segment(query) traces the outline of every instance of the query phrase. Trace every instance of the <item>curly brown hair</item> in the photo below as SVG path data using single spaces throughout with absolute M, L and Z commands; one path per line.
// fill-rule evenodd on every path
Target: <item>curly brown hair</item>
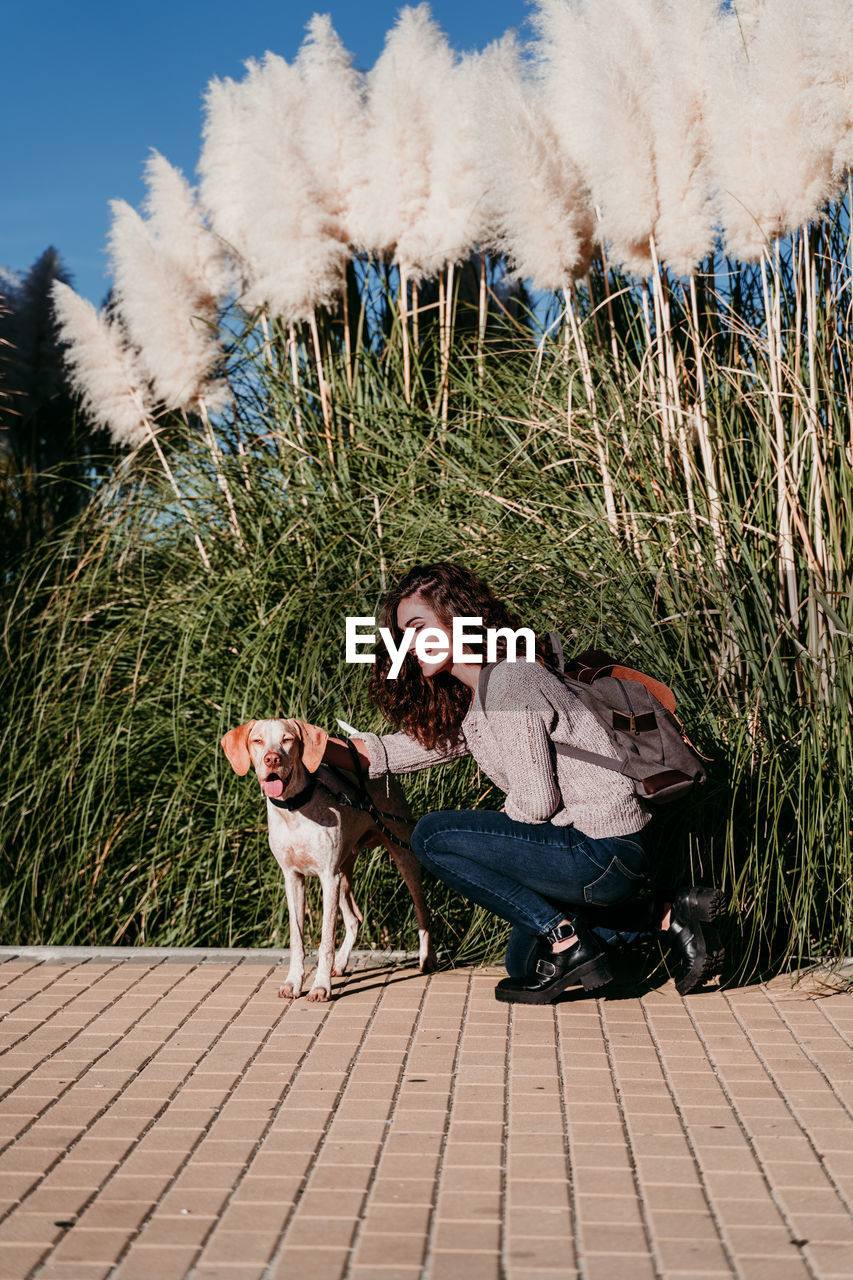
M 386 646 L 378 644 L 369 691 L 370 702 L 382 711 L 396 729 L 401 729 L 427 748 L 451 746 L 457 742 L 462 721 L 472 702 L 470 689 L 446 671 L 426 679 L 412 651 L 408 651 L 396 680 L 387 680 L 391 659 Z M 416 594 L 422 595 L 445 626 L 450 630 L 454 616 L 482 617 L 481 652 L 485 654 L 485 629 L 506 627 L 516 631 L 522 624 L 512 610 L 497 597 L 485 581 L 469 570 L 452 562 L 441 561 L 414 567 L 404 574 L 381 604 L 380 624 L 390 630 L 396 647 L 400 644 L 403 634 L 397 623 L 397 609 L 404 600 Z M 498 661 L 506 657 L 506 639 L 500 636 L 496 645 Z M 536 655 L 547 663 L 549 655 L 543 642 L 537 638 Z

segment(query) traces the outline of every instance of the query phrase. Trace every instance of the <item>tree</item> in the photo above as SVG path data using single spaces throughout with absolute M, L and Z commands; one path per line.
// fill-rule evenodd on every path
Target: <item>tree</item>
M 5 578 L 17 556 L 30 550 L 42 538 L 79 511 L 86 498 L 91 464 L 92 435 L 75 409 L 75 400 L 64 369 L 51 296 L 53 281 L 71 282 L 57 249 L 49 247 L 20 279 L 10 273 L 0 279 L 0 526 L 3 538 L 2 573 Z

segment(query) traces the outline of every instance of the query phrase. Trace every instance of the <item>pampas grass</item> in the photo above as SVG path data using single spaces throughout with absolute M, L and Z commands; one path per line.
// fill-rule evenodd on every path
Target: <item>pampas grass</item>
M 649 87 L 649 120 L 653 135 L 657 209 L 652 232 L 659 258 L 677 275 L 691 275 L 715 248 L 715 218 L 709 162 L 708 113 L 708 55 L 720 17 L 708 0 L 661 0 L 656 9 L 655 47 L 653 53 L 653 73 Z
M 744 35 L 745 14 L 718 21 L 709 59 L 710 90 L 708 104 L 711 160 L 717 207 L 727 249 L 735 257 L 747 260 L 759 258 L 773 239 L 787 234 L 817 215 L 839 186 L 834 159 L 848 128 L 838 110 L 840 98 L 827 73 L 829 66 L 826 31 L 813 17 L 820 4 L 805 9 L 794 0 L 766 0 L 754 13 Z
M 171 265 L 193 288 L 200 312 L 207 319 L 215 319 L 215 308 L 232 296 L 234 287 L 233 271 L 222 241 L 210 231 L 195 192 L 183 174 L 155 150 L 151 154 L 146 165 L 145 176 L 147 191 L 144 208 L 148 226 L 156 243 L 162 248 Z
M 583 3 L 571 3 L 567 0 L 541 0 L 536 17 L 540 37 L 539 64 L 548 113 L 562 145 L 581 172 L 600 222 L 597 235 L 608 244 L 611 260 L 643 275 L 650 268 L 649 243 L 658 213 L 653 135 L 649 114 L 649 86 L 654 74 L 653 54 L 658 33 L 654 0 L 587 0 Z
M 404 8 L 394 28 L 388 34 L 383 52 L 367 76 L 367 133 L 363 152 L 364 180 L 356 190 L 354 204 L 355 243 L 366 252 L 398 262 L 408 281 L 436 275 L 446 262 L 447 229 L 431 203 L 442 199 L 432 186 L 449 181 L 446 160 L 453 129 L 451 88 L 455 58 L 446 38 L 432 19 L 427 4 Z
M 71 286 L 56 281 L 53 290 L 54 307 L 61 339 L 67 348 L 66 362 L 85 411 L 96 425 L 107 428 L 114 443 L 136 447 L 153 434 L 152 417 L 154 402 L 148 383 L 120 327 L 98 312 L 91 303 L 75 294 Z
M 311 168 L 317 198 L 328 220 L 328 231 L 340 245 L 349 246 L 357 239 L 353 225 L 352 200 L 363 170 L 363 144 L 366 126 L 363 76 L 354 68 L 351 54 L 346 50 L 327 15 L 315 15 L 307 25 L 307 35 L 299 51 L 295 65 L 304 85 L 304 108 L 299 124 L 301 149 Z
M 194 410 L 202 400 L 216 411 L 227 404 L 227 386 L 213 382 L 211 374 L 220 356 L 216 319 L 216 303 L 203 276 L 192 272 L 190 263 L 176 257 L 140 215 L 123 201 L 112 201 L 113 220 L 110 236 L 110 257 L 115 285 L 115 299 L 130 339 L 139 352 L 139 359 L 151 382 L 155 397 L 169 409 Z
M 821 4 L 809 14 L 815 41 L 822 51 L 822 71 L 831 86 L 835 123 L 832 167 L 836 182 L 840 184 L 853 167 L 853 77 L 850 72 L 853 61 L 853 10 L 846 0 L 821 0 Z
M 340 294 L 348 251 L 341 229 L 324 204 L 324 191 L 309 158 L 303 133 L 307 99 L 306 84 L 298 68 L 269 53 L 262 62 L 250 61 L 245 82 L 214 81 L 208 89 L 205 140 L 199 164 L 202 199 L 210 213 L 212 227 L 233 250 L 243 273 L 242 305 L 249 310 L 263 308 L 286 323 L 308 321 L 317 307 L 329 306 Z
M 538 87 L 525 79 L 517 42 L 507 36 L 484 54 L 479 126 L 484 142 L 482 164 L 487 202 L 494 211 L 494 247 L 505 255 L 515 275 L 532 280 L 535 288 L 560 291 L 569 280 L 584 274 L 590 262 L 594 223 L 580 171 L 562 145 L 547 113 Z
M 106 428 L 114 442 L 135 449 L 148 442 L 153 446 L 163 471 L 192 533 L 197 552 L 206 571 L 211 567 L 208 553 L 156 433 L 153 418 L 153 398 L 148 384 L 119 324 L 100 315 L 88 301 L 77 296 L 71 288 L 57 280 L 52 289 L 55 313 L 60 338 L 66 346 L 66 361 L 74 385 L 81 395 L 82 405 L 95 423 Z
M 331 458 L 323 450 L 324 422 L 308 367 L 297 436 L 289 370 L 243 359 L 235 390 L 251 484 L 233 491 L 241 528 L 253 530 L 252 560 L 233 555 L 226 504 L 207 453 L 190 447 L 187 432 L 161 437 L 176 479 L 203 513 L 213 573 L 199 584 L 195 548 L 166 483 L 140 459 L 133 478 L 122 468 L 81 522 L 22 579 L 6 620 L 7 670 L 3 690 L 5 793 L 18 799 L 0 810 L 3 831 L 2 904 L 9 940 L 263 944 L 286 942 L 280 874 L 268 854 L 257 799 L 212 750 L 200 758 L 197 744 L 256 714 L 291 713 L 333 727 L 338 716 L 360 728 L 379 728 L 338 642 L 346 613 L 374 614 L 384 579 L 419 560 L 451 556 L 481 572 L 537 631 L 557 627 L 571 652 L 597 643 L 674 685 L 691 736 L 713 761 L 705 793 L 663 822 L 660 875 L 720 879 L 734 895 L 732 952 L 738 976 L 849 953 L 853 941 L 850 744 L 850 468 L 843 464 L 850 431 L 845 384 L 853 359 L 849 333 L 832 319 L 850 284 L 846 223 L 839 217 L 818 245 L 799 242 L 766 267 L 773 341 L 768 347 L 761 274 L 741 271 L 719 297 L 702 276 L 689 320 L 679 291 L 659 273 L 657 309 L 668 309 L 660 396 L 669 396 L 675 437 L 664 453 L 640 292 L 610 272 L 616 351 L 595 336 L 594 302 L 604 294 L 600 263 L 570 291 L 569 344 L 560 333 L 537 343 L 521 327 L 487 332 L 481 369 L 458 339 L 450 355 L 448 430 L 431 397 L 419 393 L 425 373 L 414 350 L 411 404 L 405 401 L 396 331 L 377 354 L 358 349 L 359 387 L 349 395 L 341 337 L 320 319 L 334 422 L 356 424 Z M 361 901 L 368 905 L 364 939 L 410 938 L 408 907 L 381 855 L 361 862 Z M 416 810 L 500 805 L 497 795 L 465 764 L 410 780 Z M 717 487 L 721 559 L 701 452 L 673 407 L 695 402 L 691 325 L 704 354 L 704 402 Z M 431 884 L 444 942 L 460 949 L 469 931 L 496 957 L 502 928 Z M 48 705 L 59 728 L 63 770 L 46 770 L 27 726 Z M 788 516 L 783 559 L 779 533 L 780 491 Z M 229 465 L 235 428 L 220 426 Z M 612 481 L 612 507 L 602 482 L 602 461 Z

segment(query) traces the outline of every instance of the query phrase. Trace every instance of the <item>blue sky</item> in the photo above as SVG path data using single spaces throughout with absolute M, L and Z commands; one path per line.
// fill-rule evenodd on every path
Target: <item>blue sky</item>
M 0 264 L 22 272 L 51 244 L 59 250 L 79 292 L 100 304 L 108 287 L 104 244 L 109 222 L 108 200 L 121 197 L 138 206 L 143 197 L 142 168 L 152 146 L 193 179 L 200 146 L 202 94 L 211 76 L 241 77 L 243 60 L 271 50 L 290 60 L 302 41 L 305 23 L 314 12 L 329 12 L 339 34 L 362 68 L 373 64 L 403 4 L 384 0 L 329 0 L 317 3 L 299 0 L 167 0 L 7 0 L 3 7 L 4 49 L 3 174 L 0 195 Z M 458 50 L 480 48 L 512 26 L 521 29 L 529 12 L 525 0 L 432 0 L 432 13 Z

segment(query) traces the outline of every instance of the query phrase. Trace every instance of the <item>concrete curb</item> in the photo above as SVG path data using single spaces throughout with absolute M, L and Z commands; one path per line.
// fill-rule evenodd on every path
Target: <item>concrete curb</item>
M 224 962 L 246 961 L 252 963 L 276 965 L 289 961 L 291 951 L 286 948 L 240 948 L 97 946 L 46 946 L 0 947 L 0 960 L 25 959 L 41 962 L 52 961 L 123 960 L 141 962 L 169 961 Z M 391 964 L 403 964 L 418 960 L 418 952 L 364 950 L 353 952 L 350 959 L 350 968 L 378 967 Z M 305 960 L 312 963 L 316 960 L 317 951 L 307 951 Z

